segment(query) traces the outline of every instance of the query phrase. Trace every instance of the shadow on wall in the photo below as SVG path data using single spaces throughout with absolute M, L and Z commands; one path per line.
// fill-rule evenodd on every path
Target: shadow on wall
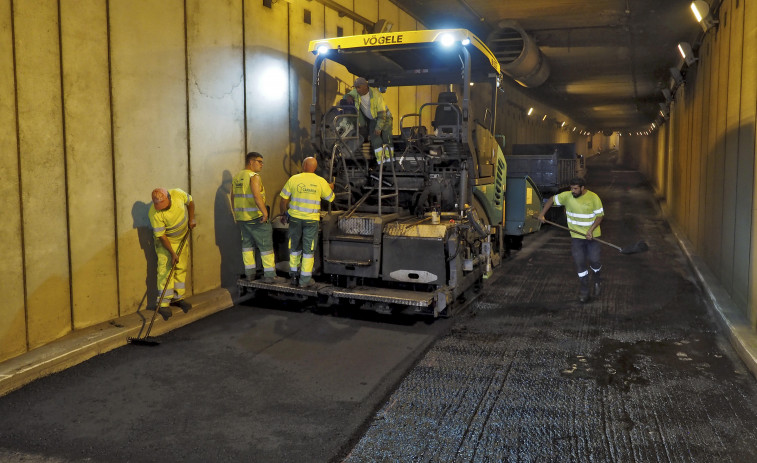
M 234 218 L 230 201 L 230 196 L 232 185 L 232 175 L 230 171 L 224 170 L 221 183 L 216 192 L 214 206 L 214 221 L 216 245 L 218 246 L 221 259 L 220 276 L 221 286 L 225 288 L 236 288 L 237 278 L 245 273 L 241 255 L 241 243 L 240 232 Z
M 146 269 L 146 277 L 145 281 L 146 291 L 137 308 L 138 311 L 144 309 L 153 309 L 157 306 L 158 291 L 156 286 L 157 276 L 157 257 L 155 249 L 155 242 L 152 229 L 148 215 L 151 204 L 139 201 L 133 204 L 132 208 L 133 228 L 137 229 L 140 246 L 145 255 Z

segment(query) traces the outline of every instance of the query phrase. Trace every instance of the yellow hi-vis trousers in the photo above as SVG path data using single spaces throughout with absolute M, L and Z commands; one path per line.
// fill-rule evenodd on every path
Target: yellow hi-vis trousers
M 186 289 L 185 285 L 189 258 L 189 243 L 185 243 L 181 253 L 172 278 L 168 284 L 162 303 L 160 297 L 168 277 L 171 270 L 172 261 L 170 252 L 163 247 L 160 240 L 156 238 L 155 242 L 155 246 L 157 257 L 157 277 L 158 301 L 162 307 L 168 307 L 172 300 L 177 301 L 184 298 Z M 178 252 L 182 236 L 177 237 L 168 237 L 174 252 Z
M 264 269 L 264 277 L 275 277 L 275 257 L 273 249 L 272 234 L 272 227 L 270 222 L 261 223 L 262 217 L 259 217 L 250 221 L 239 221 L 242 241 L 242 255 L 246 277 L 255 277 L 256 273 L 255 246 L 260 250 L 261 262 Z
M 319 222 L 315 220 L 303 220 L 290 216 L 288 233 L 289 239 L 290 275 L 296 275 L 299 268 L 300 280 L 300 285 L 307 283 L 311 279 L 314 265 L 314 259 L 316 243 L 318 235 Z

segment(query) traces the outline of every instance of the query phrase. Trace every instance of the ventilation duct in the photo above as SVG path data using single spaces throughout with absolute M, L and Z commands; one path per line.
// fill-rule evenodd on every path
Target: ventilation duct
M 537 87 L 544 83 L 549 76 L 550 70 L 548 63 L 533 39 L 513 20 L 504 20 L 499 23 L 497 28 L 488 36 L 487 45 L 498 60 L 504 73 L 512 78 L 525 87 Z

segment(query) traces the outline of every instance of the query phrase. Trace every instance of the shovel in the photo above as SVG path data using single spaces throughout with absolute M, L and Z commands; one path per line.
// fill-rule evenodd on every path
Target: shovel
M 632 245 L 622 248 L 621 247 L 598 238 L 591 238 L 600 243 L 617 249 L 620 253 L 625 254 L 631 254 L 644 252 L 649 249 L 647 244 L 643 241 L 639 241 Z M 545 222 L 556 227 L 576 233 L 582 235 L 586 237 L 586 234 L 581 232 L 545 219 Z
M 149 336 L 151 330 L 156 316 L 166 293 L 169 283 L 170 283 L 176 268 L 176 264 L 173 263 L 154 312 L 150 321 L 148 328 L 144 337 L 128 337 L 126 342 L 133 345 L 156 346 L 161 342 L 154 338 Z M 181 241 L 177 251 L 177 256 L 180 256 L 191 230 L 189 229 Z

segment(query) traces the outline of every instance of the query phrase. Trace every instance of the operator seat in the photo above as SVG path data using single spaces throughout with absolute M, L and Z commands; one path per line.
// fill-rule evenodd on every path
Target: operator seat
M 457 104 L 458 100 L 455 92 L 441 92 L 438 96 L 438 103 L 446 103 L 436 106 L 434 121 L 432 121 L 432 125 L 436 130 L 436 136 L 447 138 L 450 137 L 458 138 L 462 119 L 462 114 Z

